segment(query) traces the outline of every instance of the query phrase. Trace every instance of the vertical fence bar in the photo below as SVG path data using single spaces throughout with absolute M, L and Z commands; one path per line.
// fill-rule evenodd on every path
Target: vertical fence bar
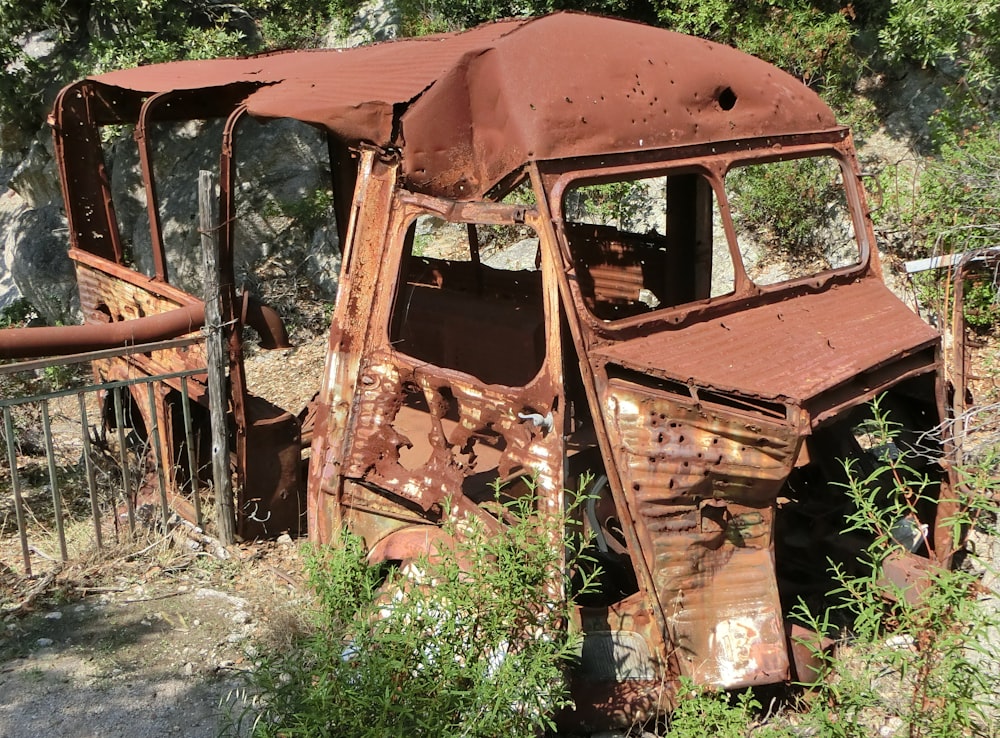
M 56 529 L 59 541 L 61 560 L 66 563 L 68 556 L 65 535 L 61 492 L 58 483 L 56 466 L 51 429 L 48 400 L 44 398 L 41 402 L 42 417 L 50 484 L 54 509 Z
M 147 384 L 147 397 L 152 421 L 149 440 L 153 448 L 155 466 L 162 510 L 162 521 L 164 534 L 167 530 L 169 521 L 169 505 L 167 497 L 165 475 L 159 437 L 160 431 L 155 400 L 153 384 L 150 380 Z
M 135 534 L 135 513 L 128 456 L 128 450 L 124 428 L 124 416 L 121 393 L 128 390 L 117 386 L 113 391 L 113 397 L 119 447 L 123 488 L 126 504 L 129 528 L 131 534 Z
M 27 538 L 26 524 L 24 517 L 24 509 L 17 466 L 17 457 L 11 411 L 9 407 L 3 407 L 3 418 L 6 437 L 7 454 L 10 465 L 10 469 L 14 499 L 15 511 L 26 576 L 32 576 L 32 571 Z
M 88 418 L 84 392 L 79 392 L 78 398 L 81 422 L 83 449 L 84 459 L 91 505 L 91 512 L 94 524 L 97 548 L 103 548 L 102 532 L 95 475 L 91 453 Z
M 184 376 L 181 380 L 181 391 L 185 440 L 187 451 L 189 476 L 197 526 L 203 528 L 203 522 L 198 485 L 197 462 L 192 436 L 192 421 L 190 411 L 190 403 L 188 389 L 188 378 Z

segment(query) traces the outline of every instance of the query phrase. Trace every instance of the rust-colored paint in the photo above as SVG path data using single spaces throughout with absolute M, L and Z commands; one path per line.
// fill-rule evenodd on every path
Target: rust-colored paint
M 11 329 L 0 332 L 0 359 L 15 359 L 40 356 L 77 353 L 159 341 L 184 335 L 200 328 L 204 321 L 204 310 L 202 306 L 179 307 L 170 311 L 131 320 L 97 325 L 29 328 Z
M 86 327 L 65 329 L 60 338 L 142 329 L 157 336 L 200 309 L 200 300 L 171 284 L 159 228 L 153 167 L 155 122 L 210 118 L 225 121 L 219 154 L 223 320 L 227 323 L 231 424 L 242 536 L 301 530 L 306 515 L 311 539 L 334 546 L 345 526 L 363 538 L 373 562 L 411 560 L 451 545 L 439 528 L 443 516 L 476 517 L 491 531 L 502 525 L 491 484 L 499 478 L 509 498 L 534 490 L 541 515 L 565 509 L 564 491 L 589 478 L 591 500 L 573 524 L 591 532 L 603 571 L 599 589 L 574 611 L 585 636 L 582 659 L 571 678 L 578 709 L 563 719 L 592 727 L 624 725 L 671 708 L 682 676 L 724 688 L 786 681 L 815 669 L 799 642 L 816 636 L 789 628 L 786 615 L 796 599 L 822 597 L 828 557 L 851 564 L 864 544 L 841 534 L 845 515 L 838 458 L 873 459 L 858 428 L 876 394 L 902 419 L 904 446 L 947 416 L 939 337 L 884 286 L 851 136 L 816 95 L 786 73 L 730 48 L 638 24 L 570 12 L 361 48 L 155 65 L 90 77 L 62 91 L 52 118 Z M 312 123 L 327 134 L 342 264 L 322 382 L 312 404 L 300 418 L 251 394 L 244 374 L 241 325 L 255 325 L 267 348 L 288 344 L 279 315 L 234 286 L 236 134 L 243 120 L 281 117 Z M 743 263 L 723 182 L 732 166 L 823 155 L 839 162 L 857 253 L 856 263 L 774 284 L 755 285 Z M 152 227 L 154 276 L 141 275 L 125 262 L 100 147 L 99 126 L 135 123 Z M 576 222 L 567 215 L 567 194 L 577 185 L 664 176 L 669 233 L 629 233 L 624 226 Z M 110 379 L 203 366 L 203 348 L 196 345 L 95 363 L 97 375 Z M 929 508 L 914 511 L 933 533 L 925 548 L 891 560 L 888 576 L 909 580 L 950 547 L 942 517 Z M 418 217 L 443 222 L 467 239 L 467 254 L 422 255 L 416 247 Z M 486 263 L 481 235 L 512 228 L 534 263 L 501 268 Z M 178 386 L 167 382 L 154 399 L 158 427 L 174 428 Z M 732 291 L 710 297 L 712 260 L 732 260 Z M 949 515 L 951 471 L 945 458 L 926 462 Z M 165 432 L 160 455 L 174 469 L 185 452 L 176 436 Z M 654 271 L 657 293 L 675 293 L 663 307 L 636 302 Z M 204 384 L 192 379 L 190 397 L 207 407 Z M 627 313 L 598 309 L 598 295 L 611 306 L 632 302 Z M 149 408 L 136 397 L 137 418 L 152 424 Z M 705 203 L 718 197 L 720 230 Z M 553 597 L 573 582 L 553 580 Z
M 478 198 L 528 159 L 556 159 L 600 153 L 650 150 L 663 147 L 833 129 L 838 126 L 828 107 L 798 80 L 761 61 L 721 45 L 638 24 L 573 13 L 562 13 L 540 18 L 504 21 L 461 33 L 400 40 L 361 48 L 282 53 L 244 59 L 180 62 L 107 73 L 89 80 L 108 101 L 121 95 L 253 85 L 244 102 L 250 115 L 261 118 L 291 117 L 318 124 L 352 145 L 363 143 L 402 150 L 403 173 L 411 189 L 461 199 Z

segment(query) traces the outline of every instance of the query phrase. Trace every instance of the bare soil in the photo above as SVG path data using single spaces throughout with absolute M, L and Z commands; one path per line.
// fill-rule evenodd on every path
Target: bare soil
M 301 585 L 298 543 L 257 543 L 232 549 L 233 556 L 224 562 L 204 552 L 182 552 L 167 540 L 136 556 L 141 547 L 120 548 L 63 569 L 43 596 L 28 605 L 27 611 L 6 617 L 0 632 L 0 735 L 4 738 L 80 738 L 87 736 L 142 738 L 169 735 L 205 738 L 231 733 L 242 706 L 238 697 L 241 673 L 251 667 L 261 652 L 285 644 L 310 602 Z M 9 610 L 30 587 L 31 581 L 11 581 L 13 572 L 6 569 L 2 601 Z

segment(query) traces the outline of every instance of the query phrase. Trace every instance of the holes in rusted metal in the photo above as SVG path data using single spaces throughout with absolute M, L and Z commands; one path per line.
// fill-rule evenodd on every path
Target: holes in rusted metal
M 721 91 L 718 98 L 719 105 L 724 110 L 730 110 L 736 105 L 737 97 L 731 88 L 727 87 Z

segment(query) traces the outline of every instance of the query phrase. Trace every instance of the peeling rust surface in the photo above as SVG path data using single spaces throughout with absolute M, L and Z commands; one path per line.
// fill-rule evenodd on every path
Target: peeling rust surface
M 364 480 L 391 490 L 426 510 L 450 496 L 454 490 L 465 488 L 467 478 L 481 495 L 495 479 L 507 480 L 532 472 L 547 455 L 541 431 L 520 419 L 502 391 L 485 387 L 473 387 L 458 381 L 447 383 L 416 370 L 407 371 L 376 355 L 361 374 L 356 413 L 356 429 L 342 470 L 345 477 Z M 548 412 L 544 404 L 536 402 L 532 408 Z
M 405 175 L 412 189 L 462 199 L 479 197 L 526 160 L 560 158 L 830 129 L 838 127 L 829 107 L 795 78 L 735 49 L 640 24 L 572 13 L 561 13 L 534 19 L 504 21 L 461 33 L 401 40 L 360 48 L 274 54 L 246 59 L 178 62 L 108 73 L 91 79 L 110 101 L 121 91 L 151 94 L 172 90 L 253 85 L 244 101 L 250 114 L 262 118 L 292 117 L 323 126 L 349 144 L 368 143 L 402 150 Z
M 698 385 L 760 398 L 802 404 L 868 370 L 935 345 L 939 334 L 903 305 L 879 280 L 865 279 L 855 283 L 741 311 L 674 330 L 664 330 L 647 337 L 617 343 L 597 352 L 600 360 Z M 925 371 L 935 371 L 933 355 L 925 365 Z
M 604 388 L 604 411 L 611 442 L 620 454 L 618 466 L 632 519 L 638 532 L 683 673 L 699 682 L 731 687 L 779 681 L 787 677 L 788 664 L 772 556 L 773 503 L 793 464 L 800 439 L 798 427 L 704 406 L 615 379 Z

